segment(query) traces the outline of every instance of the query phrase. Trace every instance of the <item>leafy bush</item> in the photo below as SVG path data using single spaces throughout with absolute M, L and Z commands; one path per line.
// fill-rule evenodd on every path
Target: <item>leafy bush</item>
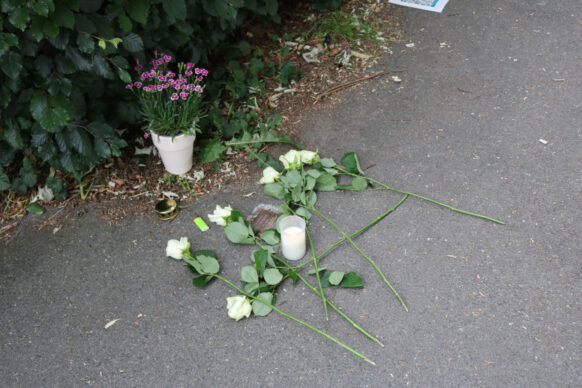
M 87 171 L 104 158 L 119 156 L 126 143 L 115 129 L 126 123 L 137 123 L 137 104 L 122 86 L 129 81 L 133 58 L 145 61 L 146 53 L 161 48 L 170 53 L 193 62 L 207 62 L 209 52 L 230 35 L 246 18 L 257 17 L 265 21 L 278 21 L 278 0 L 45 0 L 0 0 L 2 19 L 0 34 L 0 191 L 9 189 L 22 194 L 38 183 L 37 171 L 48 166 L 60 171 L 72 172 L 79 183 Z M 45 180 L 49 187 L 62 190 L 62 183 L 54 178 Z

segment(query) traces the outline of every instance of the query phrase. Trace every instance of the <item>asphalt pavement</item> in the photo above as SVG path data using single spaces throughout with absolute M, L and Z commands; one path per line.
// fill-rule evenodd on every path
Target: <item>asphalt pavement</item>
M 488 386 L 577 387 L 582 383 L 582 219 L 582 5 L 579 0 L 550 1 L 450 1 L 442 14 L 407 9 L 405 36 L 370 72 L 400 68 L 401 84 L 380 77 L 342 92 L 336 105 L 325 105 L 301 118 L 299 140 L 324 156 L 340 159 L 343 154 L 355 150 L 369 175 L 393 187 L 423 195 L 457 207 L 506 221 L 505 226 L 459 214 L 413 197 L 354 241 L 377 262 L 410 308 L 407 313 L 372 268 L 346 243 L 320 262 L 328 268 L 357 272 L 364 278 L 364 289 L 328 289 L 325 294 L 353 319 L 385 344 L 382 348 L 361 335 L 335 313 L 325 320 L 320 299 L 303 286 L 285 283 L 278 292 L 277 307 L 313 324 L 369 357 L 376 366 L 359 359 L 323 337 L 279 315 L 235 321 L 227 317 L 226 298 L 237 293 L 217 280 L 202 289 L 193 288 L 189 271 L 179 262 L 164 256 L 167 239 L 188 236 L 194 249 L 213 249 L 221 261 L 221 274 L 238 283 L 240 268 L 249 264 L 252 247 L 230 244 L 219 226 L 201 234 L 190 218 L 211 213 L 216 204 L 231 205 L 248 215 L 258 203 L 278 203 L 262 194 L 261 185 L 228 188 L 187 205 L 176 220 L 165 224 L 152 217 L 135 217 L 111 227 L 100 218 L 97 204 L 55 233 L 49 227 L 38 231 L 39 216 L 27 216 L 16 237 L 0 247 L 0 385 L 4 387 L 385 387 L 473 387 Z M 397 203 L 401 194 L 378 190 L 365 192 L 336 192 L 320 194 L 318 208 L 351 233 Z M 321 219 L 314 216 L 310 228 L 318 252 L 341 237 Z

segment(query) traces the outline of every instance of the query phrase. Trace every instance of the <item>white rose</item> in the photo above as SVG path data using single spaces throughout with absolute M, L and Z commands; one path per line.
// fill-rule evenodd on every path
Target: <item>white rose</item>
M 317 153 L 312 151 L 302 150 L 303 151 L 299 151 L 300 158 L 302 163 L 309 164 L 317 163 L 320 159 Z
M 284 165 L 285 169 L 294 169 L 298 167 L 301 163 L 301 157 L 298 150 L 290 150 L 284 155 L 280 155 L 279 159 L 282 163 Z
M 233 319 L 237 321 L 245 317 L 249 317 L 252 311 L 251 305 L 248 299 L 243 295 L 237 295 L 239 296 L 228 297 L 227 302 L 228 316 Z
M 177 260 L 181 260 L 184 252 L 189 250 L 190 246 L 187 237 L 182 237 L 179 241 L 174 239 L 169 240 L 166 249 L 166 255 L 173 258 Z
M 278 178 L 280 175 L 280 173 L 272 167 L 269 166 L 263 170 L 263 175 L 259 182 L 260 184 L 264 184 L 273 183 L 277 177 Z
M 223 208 L 221 206 L 217 205 L 216 204 L 216 208 L 213 214 L 208 214 L 208 217 L 210 221 L 215 223 L 218 225 L 222 226 L 226 226 L 226 218 L 228 218 L 231 214 L 232 210 L 231 206 L 227 206 Z

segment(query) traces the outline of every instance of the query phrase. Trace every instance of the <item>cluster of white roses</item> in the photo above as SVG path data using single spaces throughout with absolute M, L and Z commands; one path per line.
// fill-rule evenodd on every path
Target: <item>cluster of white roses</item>
M 252 307 L 249 299 L 243 295 L 237 295 L 239 296 L 228 297 L 227 302 L 228 316 L 237 321 L 245 317 L 249 317 L 252 311 Z M 172 239 L 168 241 L 166 249 L 166 255 L 177 260 L 182 260 L 184 255 L 188 253 L 191 245 L 187 238 L 183 236 L 180 240 Z M 223 209 L 217 206 L 223 213 L 226 209 L 230 209 L 229 214 L 232 210 L 229 206 Z M 224 219 L 222 219 L 223 223 Z
M 303 150 L 299 151 L 295 150 L 290 150 L 285 154 L 280 156 L 279 159 L 286 170 L 298 169 L 304 164 L 310 165 L 318 162 L 320 158 L 317 153 L 313 151 Z M 274 183 L 283 174 L 269 166 L 263 170 L 263 175 L 259 182 L 262 184 Z

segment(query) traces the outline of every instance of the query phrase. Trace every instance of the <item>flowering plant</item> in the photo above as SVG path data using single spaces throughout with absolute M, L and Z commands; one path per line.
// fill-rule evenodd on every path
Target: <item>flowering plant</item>
M 154 50 L 155 58 L 149 63 L 153 66 L 148 70 L 144 70 L 138 59 L 134 68 L 138 73 L 139 79 L 126 85 L 127 89 L 131 90 L 138 98 L 140 105 L 140 114 L 147 123 L 144 129 L 148 132 L 174 137 L 182 133 L 191 135 L 194 131 L 199 132 L 198 122 L 202 114 L 201 103 L 201 96 L 204 89 L 202 81 L 208 74 L 208 69 L 198 68 L 191 62 L 186 63 L 182 62 L 177 64 L 176 73 L 169 68 L 172 61 L 172 56 Z

